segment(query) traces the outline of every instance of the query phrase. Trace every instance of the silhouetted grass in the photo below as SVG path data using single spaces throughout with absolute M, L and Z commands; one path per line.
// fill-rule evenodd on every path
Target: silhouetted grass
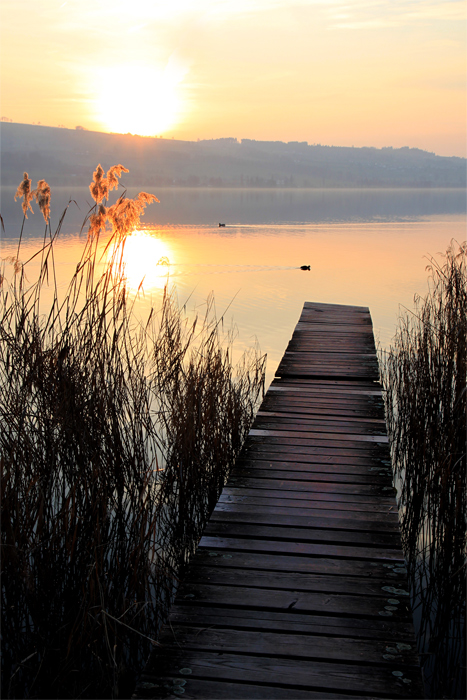
M 3 275 L 0 281 L 0 442 L 2 469 L 2 698 L 126 697 L 166 615 L 181 566 L 195 546 L 211 508 L 216 503 L 227 474 L 247 434 L 264 381 L 264 359 L 254 350 L 235 368 L 231 361 L 231 345 L 223 341 L 210 303 L 205 317 L 188 323 L 166 289 L 159 314 L 153 311 L 144 326 L 138 322 L 128 295 L 120 257 L 126 234 L 136 225 L 150 194 L 129 201 L 123 194 L 113 207 L 105 207 L 107 194 L 124 168 L 117 166 L 105 176 L 99 166 L 90 189 L 96 204 L 88 215 L 89 231 L 82 255 L 64 298 L 60 300 L 54 280 L 53 250 L 57 232 L 51 233 L 49 215 L 50 188 L 47 201 L 37 199 L 46 223 L 38 281 L 29 286 L 19 247 L 10 284 Z M 113 227 L 106 249 L 113 257 L 103 269 L 98 265 L 103 232 L 108 221 Z M 40 303 L 47 280 L 54 291 L 51 305 Z M 29 208 L 32 196 L 25 173 L 26 191 L 18 190 Z
M 386 394 L 387 417 L 395 475 L 400 489 L 400 508 L 403 543 L 408 561 L 414 607 L 414 619 L 419 629 L 420 650 L 427 689 L 431 697 L 465 697 L 466 493 L 466 450 L 467 428 L 466 398 L 467 356 L 467 246 L 453 243 L 441 261 L 430 259 L 429 292 L 425 298 L 415 297 L 414 310 L 403 315 L 393 345 L 383 360 L 383 381 Z

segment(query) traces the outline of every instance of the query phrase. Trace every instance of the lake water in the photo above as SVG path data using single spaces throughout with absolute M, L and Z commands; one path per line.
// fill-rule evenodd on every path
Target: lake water
M 135 296 L 142 279 L 144 294 L 138 295 L 137 311 L 144 317 L 152 303 L 158 308 L 165 283 L 173 288 L 179 302 L 191 314 L 196 310 L 203 314 L 208 295 L 214 293 L 218 317 L 224 315 L 224 328 L 237 328 L 236 358 L 256 341 L 268 356 L 267 386 L 272 379 L 299 317 L 304 301 L 311 301 L 368 306 L 372 315 L 376 339 L 386 348 L 395 334 L 400 308 L 412 308 L 414 294 L 426 294 L 429 258 L 445 251 L 452 240 L 463 242 L 466 238 L 466 200 L 464 190 L 220 190 L 168 189 L 155 192 L 161 201 L 148 209 L 140 230 L 126 240 L 125 261 L 129 288 Z M 80 232 L 82 220 L 88 210 L 89 191 L 54 188 L 52 192 L 52 230 L 71 196 L 75 201 L 70 205 L 56 244 L 55 253 L 58 287 L 64 292 L 72 275 L 86 239 L 86 230 Z M 2 235 L 0 257 L 5 261 L 16 254 L 22 219 L 21 205 L 13 200 L 14 188 L 2 188 L 1 211 L 5 229 Z M 19 259 L 25 261 L 40 249 L 45 225 L 37 212 L 26 221 Z M 34 262 L 27 273 L 31 282 L 34 277 Z M 310 265 L 310 271 L 300 271 L 300 265 Z M 5 262 L 5 269 L 11 273 L 11 263 Z M 128 196 L 134 196 L 138 191 L 128 190 Z M 226 226 L 219 229 L 218 222 L 225 222 Z
M 395 332 L 400 305 L 411 308 L 414 294 L 426 293 L 428 257 L 446 250 L 452 239 L 462 242 L 466 237 L 465 191 L 458 190 L 200 190 L 175 188 L 155 191 L 161 203 L 151 205 L 142 220 L 143 225 L 138 233 L 128 239 L 125 252 L 126 268 L 130 288 L 135 291 L 143 278 L 144 295 L 137 302 L 143 314 L 152 302 L 157 306 L 165 283 L 174 288 L 180 305 L 203 312 L 207 296 L 213 291 L 218 316 L 224 315 L 224 328 L 235 324 L 237 332 L 236 355 L 256 341 L 268 356 L 267 385 L 271 381 L 298 319 L 304 302 L 313 301 L 368 306 L 372 315 L 376 337 L 383 347 L 389 344 Z M 79 231 L 90 199 L 87 189 L 52 188 L 52 229 L 56 226 L 62 211 L 71 197 L 75 200 L 69 207 L 56 247 L 55 255 L 59 287 L 64 290 L 72 274 L 87 234 Z M 5 227 L 1 247 L 2 259 L 15 255 L 22 218 L 21 205 L 13 200 L 14 188 L 2 188 L 1 211 Z M 43 234 L 43 221 L 37 212 L 26 221 L 20 258 L 24 261 L 40 247 Z M 300 271 L 300 265 L 310 265 L 311 271 Z M 134 196 L 138 190 L 128 190 L 128 196 Z

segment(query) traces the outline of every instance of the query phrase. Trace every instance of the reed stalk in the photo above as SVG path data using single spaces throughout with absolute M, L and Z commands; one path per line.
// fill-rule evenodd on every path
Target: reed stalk
M 403 312 L 392 347 L 382 357 L 382 376 L 386 399 L 386 411 L 395 477 L 398 488 L 402 534 L 412 588 L 414 620 L 418 629 L 419 645 L 428 697 L 465 697 L 466 500 L 467 380 L 467 246 L 453 243 L 441 259 L 430 258 L 429 292 L 425 298 L 415 297 L 414 310 Z
M 182 565 L 194 549 L 204 525 L 247 434 L 264 385 L 265 358 L 254 348 L 236 368 L 231 362 L 231 339 L 224 340 L 210 302 L 204 319 L 187 320 L 166 288 L 159 311 L 154 308 L 144 326 L 138 319 L 128 293 L 120 257 L 126 234 L 135 226 L 150 195 L 128 200 L 123 194 L 112 207 L 106 207 L 109 191 L 124 169 L 118 165 L 106 175 L 97 169 L 90 187 L 95 203 L 85 223 L 89 230 L 80 261 L 62 299 L 54 280 L 53 248 L 62 223 L 52 235 L 47 208 L 46 228 L 38 280 L 29 285 L 19 249 L 10 282 L 4 265 L 0 279 L 0 453 L 1 457 L 2 698 L 30 698 L 127 697 L 167 615 Z M 44 311 L 42 297 L 51 274 L 53 299 Z M 103 268 L 99 265 L 103 241 L 111 258 Z

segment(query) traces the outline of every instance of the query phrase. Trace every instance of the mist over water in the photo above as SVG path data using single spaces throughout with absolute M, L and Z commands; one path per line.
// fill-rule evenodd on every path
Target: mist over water
M 132 198 L 143 189 L 155 194 L 160 200 L 159 204 L 151 206 L 145 213 L 144 220 L 146 225 L 218 226 L 219 221 L 228 225 L 306 223 L 327 223 L 417 221 L 432 217 L 467 213 L 465 189 L 293 189 L 161 188 L 145 186 L 138 188 L 128 188 L 127 195 Z M 74 233 L 80 229 L 84 217 L 93 203 L 88 188 L 57 187 L 52 185 L 52 225 L 56 225 L 64 209 L 69 205 L 62 232 Z M 21 203 L 14 201 L 15 187 L 2 187 L 0 191 L 0 208 L 5 224 L 4 238 L 16 237 L 22 220 Z M 39 222 L 33 219 L 26 228 L 25 236 L 37 235 L 36 227 Z M 120 187 L 119 193 L 126 191 Z
M 445 251 L 452 239 L 465 239 L 466 199 L 464 190 L 246 190 L 174 188 L 154 191 L 161 202 L 146 209 L 140 236 L 127 240 L 126 257 L 129 286 L 135 293 L 144 277 L 138 304 L 144 314 L 153 303 L 157 307 L 165 284 L 175 288 L 180 306 L 186 305 L 187 313 L 202 312 L 208 295 L 213 291 L 218 315 L 224 314 L 224 328 L 236 328 L 238 354 L 257 340 L 268 357 L 267 382 L 271 382 L 305 301 L 370 306 L 377 340 L 386 347 L 394 335 L 400 304 L 411 308 L 414 294 L 426 292 L 428 256 Z M 61 214 L 73 195 L 56 244 L 56 258 L 59 287 L 65 287 L 72 275 L 86 236 L 87 226 L 80 235 L 82 223 L 92 201 L 87 188 L 52 188 L 52 231 L 56 228 Z M 2 188 L 1 211 L 5 226 L 1 249 L 2 259 L 15 254 L 22 218 L 21 203 L 14 201 L 14 188 Z M 37 211 L 25 221 L 21 259 L 26 260 L 39 248 L 44 234 L 43 218 Z M 126 193 L 132 198 L 143 188 L 132 188 Z M 311 271 L 300 271 L 300 265 L 311 265 Z

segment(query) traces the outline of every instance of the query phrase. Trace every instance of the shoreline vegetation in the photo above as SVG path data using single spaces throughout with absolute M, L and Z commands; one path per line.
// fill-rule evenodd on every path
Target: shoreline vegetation
M 2 698 L 129 698 L 136 678 L 168 612 L 180 570 L 194 548 L 246 436 L 264 389 L 265 358 L 255 347 L 234 367 L 232 363 L 232 334 L 223 337 L 222 320 L 215 317 L 213 299 L 208 300 L 204 318 L 187 319 L 166 287 L 159 310 L 153 309 L 144 324 L 137 319 L 125 282 L 122 255 L 126 235 L 136 227 L 145 206 L 157 198 L 144 192 L 130 200 L 124 194 L 110 207 L 106 200 L 125 168 L 118 164 L 105 173 L 99 165 L 89 188 L 95 203 L 83 225 L 89 229 L 81 259 L 62 299 L 55 283 L 54 248 L 65 214 L 55 232 L 51 232 L 49 214 L 51 190 L 43 179 L 33 192 L 27 172 L 16 194 L 23 199 L 23 226 L 35 200 L 45 220 L 39 277 L 32 285 L 27 278 L 27 264 L 21 261 L 21 238 L 16 257 L 4 263 L 0 280 L 0 394 L 2 485 Z M 52 303 L 40 303 L 46 289 L 52 289 Z M 107 262 L 102 269 L 100 258 L 103 247 Z M 103 236 L 110 224 L 110 239 Z
M 258 188 L 262 189 L 329 188 L 466 188 L 466 158 L 441 156 L 415 148 L 330 146 L 317 143 L 268 141 L 231 138 L 192 141 L 109 133 L 2 122 L 0 126 L 2 157 L 2 185 L 17 185 L 17 173 L 22 171 L 26 161 L 34 178 L 39 178 L 46 168 L 63 185 L 88 185 L 88 174 L 98 160 L 107 167 L 116 160 L 126 164 L 132 173 L 131 180 L 134 186 L 171 187 Z
M 467 244 L 452 244 L 441 259 L 431 258 L 429 262 L 429 291 L 425 298 L 415 297 L 413 310 L 403 310 L 392 347 L 381 355 L 382 379 L 385 392 L 387 421 L 398 497 L 402 536 L 411 585 L 412 606 L 427 694 L 431 698 L 465 698 L 466 688 L 465 652 L 466 550 L 467 350 Z

